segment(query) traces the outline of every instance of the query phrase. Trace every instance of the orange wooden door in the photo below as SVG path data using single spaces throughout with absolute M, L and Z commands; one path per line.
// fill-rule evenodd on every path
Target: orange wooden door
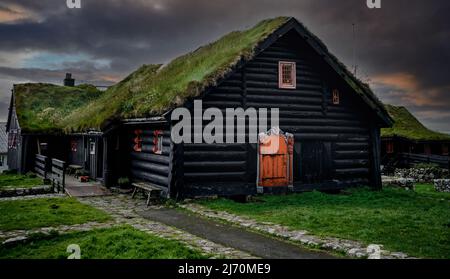
M 290 167 L 289 158 L 288 145 L 284 136 L 282 135 L 270 135 L 264 142 L 259 144 L 259 181 L 258 186 L 268 187 L 287 186 L 290 184 L 290 173 L 287 169 Z

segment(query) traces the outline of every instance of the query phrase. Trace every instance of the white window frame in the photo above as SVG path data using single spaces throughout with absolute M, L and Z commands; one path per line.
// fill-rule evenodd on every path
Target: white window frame
M 279 61 L 278 67 L 279 77 L 279 88 L 282 89 L 296 89 L 297 85 L 296 78 L 296 62 L 284 61 Z M 292 82 L 290 83 L 284 83 L 283 80 L 283 67 L 285 66 L 291 66 L 291 78 Z
M 157 143 L 156 147 L 155 154 L 162 154 L 163 148 L 163 135 L 161 134 L 160 133 L 157 137 Z

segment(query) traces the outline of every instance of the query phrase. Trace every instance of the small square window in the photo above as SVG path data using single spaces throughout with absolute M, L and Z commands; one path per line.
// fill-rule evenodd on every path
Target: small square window
M 279 64 L 279 88 L 286 89 L 296 89 L 296 63 L 294 62 L 284 62 L 280 61 Z
M 334 105 L 339 105 L 340 103 L 340 94 L 338 90 L 336 89 L 334 89 L 332 95 L 332 100 Z
M 156 154 L 162 154 L 163 148 L 163 132 L 160 130 L 156 130 L 154 133 L 154 142 L 153 152 Z

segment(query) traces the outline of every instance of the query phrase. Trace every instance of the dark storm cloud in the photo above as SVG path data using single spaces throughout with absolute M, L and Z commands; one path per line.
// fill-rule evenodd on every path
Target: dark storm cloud
M 15 1 L 5 0 L 0 6 L 4 9 L 22 7 L 21 13 L 30 13 L 29 18 L 22 18 L 13 24 L 0 22 L 0 52 L 41 51 L 65 54 L 72 53 L 84 53 L 95 59 L 104 59 L 110 61 L 110 67 L 98 69 L 88 63 L 62 66 L 63 70 L 12 69 L 7 67 L 0 69 L 0 76 L 13 76 L 17 80 L 25 79 L 60 80 L 55 76 L 73 68 L 81 78 L 89 81 L 89 75 L 94 76 L 93 80 L 101 81 L 103 77 L 122 77 L 143 63 L 163 63 L 178 55 L 194 49 L 200 45 L 207 43 L 232 30 L 253 26 L 260 19 L 281 15 L 295 16 L 323 40 L 333 53 L 349 66 L 353 64 L 353 50 L 355 45 L 359 77 L 365 80 L 369 79 L 381 98 L 395 104 L 406 104 L 421 116 L 424 121 L 433 127 L 449 131 L 450 127 L 440 123 L 450 104 L 450 83 L 448 79 L 450 68 L 450 22 L 447 18 L 450 2 L 446 0 L 382 0 L 382 9 L 371 10 L 366 7 L 366 0 L 281 0 L 276 1 L 260 0 L 121 0 L 82 0 L 82 9 L 68 9 L 65 5 L 65 0 L 44 1 L 24 0 Z M 356 24 L 356 40 L 354 45 L 352 23 Z

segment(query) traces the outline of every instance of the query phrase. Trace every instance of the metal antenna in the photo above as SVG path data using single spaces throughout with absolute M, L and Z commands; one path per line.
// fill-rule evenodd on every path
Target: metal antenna
M 356 54 L 356 24 L 354 23 L 352 24 L 353 30 L 353 62 L 353 71 L 356 78 L 357 73 L 357 69 Z

